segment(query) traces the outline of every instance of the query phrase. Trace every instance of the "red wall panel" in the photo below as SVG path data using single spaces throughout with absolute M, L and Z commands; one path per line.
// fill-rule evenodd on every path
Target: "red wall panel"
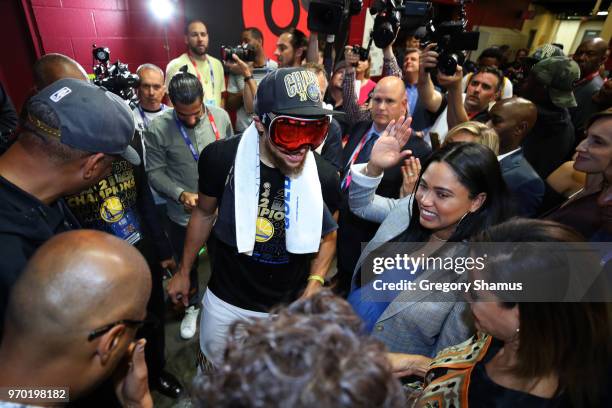
M 44 53 L 57 52 L 65 54 L 77 60 L 88 72 L 92 72 L 92 44 L 109 47 L 111 52 L 111 61 L 119 60 L 129 64 L 130 70 L 134 71 L 138 65 L 147 62 L 157 63 L 163 70 L 169 59 L 168 54 L 164 47 L 164 25 L 155 19 L 149 8 L 149 0 L 24 0 L 32 5 L 33 19 L 39 33 Z M 171 58 L 184 51 L 183 28 L 183 0 L 178 0 L 176 13 L 166 25 Z
M 0 1 L 0 38 L 3 38 L 0 42 L 0 79 L 5 89 L 11 98 L 17 110 L 19 110 L 33 85 L 32 72 L 32 66 L 36 57 L 24 11 L 19 1 Z

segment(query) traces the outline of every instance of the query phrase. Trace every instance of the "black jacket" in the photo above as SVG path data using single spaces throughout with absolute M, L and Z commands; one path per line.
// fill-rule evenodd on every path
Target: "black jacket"
M 549 107 L 537 105 L 538 114 L 536 122 L 530 133 L 526 137 L 523 142 L 523 152 L 524 156 L 541 178 L 544 180 L 556 169 L 567 160 L 569 159 L 573 151 L 575 135 L 574 137 L 574 130 L 568 110 L 564 108 Z
M 543 181 L 524 157 L 523 153 L 520 150 L 504 158 L 500 162 L 502 176 L 513 196 L 517 212 L 522 216 L 531 217 L 535 216 L 542 201 L 545 190 L 545 185 Z
M 64 202 L 60 200 L 52 205 L 46 205 L 0 176 L 0 332 L 3 326 L 4 318 L 10 290 L 21 274 L 28 260 L 41 245 L 56 234 L 80 227 L 78 223 Z

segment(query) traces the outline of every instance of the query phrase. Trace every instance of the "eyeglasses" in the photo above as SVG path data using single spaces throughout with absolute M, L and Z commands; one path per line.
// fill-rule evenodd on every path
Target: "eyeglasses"
M 123 319 L 106 325 L 99 328 L 95 329 L 90 332 L 88 337 L 88 341 L 91 341 L 98 337 L 103 335 L 114 327 L 120 324 L 124 324 L 130 326 L 134 326 L 137 330 L 146 324 L 153 323 L 148 320 L 139 320 Z
M 272 118 L 270 114 L 266 114 L 263 118 L 264 125 L 268 126 L 270 139 L 276 145 L 288 151 L 294 151 L 299 149 L 304 146 L 309 146 L 314 150 L 323 142 L 327 134 L 331 120 L 329 116 L 314 118 L 300 118 L 283 115 L 275 116 Z

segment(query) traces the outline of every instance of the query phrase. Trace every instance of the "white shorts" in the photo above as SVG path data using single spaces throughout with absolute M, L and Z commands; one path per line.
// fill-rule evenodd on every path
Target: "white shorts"
M 257 312 L 240 308 L 223 301 L 213 294 L 211 290 L 207 289 L 202 300 L 202 307 L 200 319 L 200 347 L 202 352 L 209 361 L 215 365 L 219 365 L 221 361 L 226 344 L 229 327 L 233 322 L 240 320 L 249 320 L 253 318 L 266 318 L 270 314 L 263 312 Z

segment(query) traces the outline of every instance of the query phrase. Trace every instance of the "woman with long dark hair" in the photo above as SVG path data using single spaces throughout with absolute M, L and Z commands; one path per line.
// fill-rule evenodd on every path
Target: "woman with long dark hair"
M 390 354 L 389 358 L 396 373 L 404 375 L 416 374 L 425 378 L 425 382 L 412 396 L 415 402 L 408 406 L 421 407 L 431 406 L 464 408 L 485 407 L 601 407 L 609 405 L 609 394 L 612 347 L 610 340 L 612 333 L 609 303 L 592 303 L 593 299 L 576 292 L 568 299 L 566 294 L 573 291 L 572 276 L 583 274 L 589 264 L 595 273 L 600 268 L 597 254 L 590 251 L 579 234 L 567 226 L 551 221 L 514 219 L 477 234 L 472 241 L 474 247 L 486 248 L 489 255 L 484 270 L 470 273 L 470 282 L 483 281 L 493 284 L 520 282 L 524 288 L 520 291 L 488 288 L 470 292 L 470 307 L 478 334 L 468 340 L 440 352 L 433 360 L 414 355 Z
M 425 161 L 413 194 L 406 199 L 408 205 L 398 206 L 392 210 L 372 241 L 364 250 L 354 274 L 349 301 L 366 324 L 366 328 L 387 345 L 390 350 L 432 356 L 441 349 L 466 339 L 470 333 L 470 322 L 464 319 L 466 307 L 463 302 L 457 302 L 454 293 L 434 291 L 430 293 L 420 290 L 381 290 L 385 283 L 429 281 L 460 282 L 462 274 L 440 268 L 419 268 L 409 271 L 392 268 L 382 273 L 362 265 L 365 259 L 408 255 L 414 257 L 457 257 L 465 255 L 461 245 L 449 243 L 461 243 L 483 229 L 501 222 L 510 216 L 508 195 L 495 154 L 485 146 L 473 143 L 450 144 L 435 152 Z M 401 119 L 397 125 L 392 123 L 373 148 L 372 156 L 383 157 L 377 163 L 369 162 L 364 169 L 354 168 L 352 172 L 376 173 L 385 158 L 392 161 L 406 154 L 399 151 L 409 130 L 405 122 Z M 395 242 L 390 255 L 382 245 L 388 242 Z

